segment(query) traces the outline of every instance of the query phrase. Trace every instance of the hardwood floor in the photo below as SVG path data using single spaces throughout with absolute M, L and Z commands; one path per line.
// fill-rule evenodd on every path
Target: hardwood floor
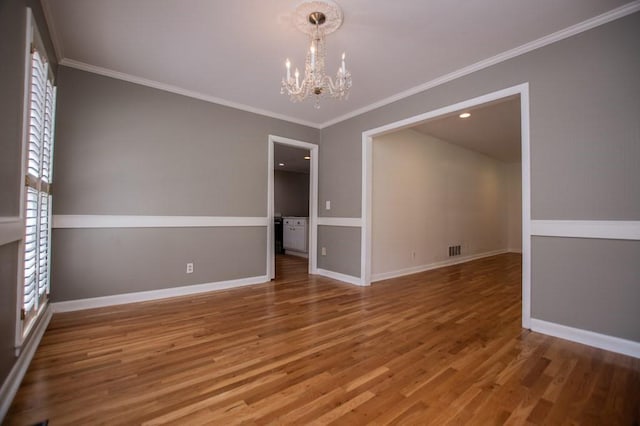
M 306 274 L 306 259 L 279 258 L 278 279 L 272 283 L 181 298 L 54 315 L 6 419 L 6 424 L 24 425 L 50 418 L 50 425 L 77 424 L 213 424 L 238 423 L 261 424 L 478 424 L 638 424 L 640 399 L 640 360 L 530 332 L 520 328 L 520 255 L 508 254 L 378 283 L 366 289 Z

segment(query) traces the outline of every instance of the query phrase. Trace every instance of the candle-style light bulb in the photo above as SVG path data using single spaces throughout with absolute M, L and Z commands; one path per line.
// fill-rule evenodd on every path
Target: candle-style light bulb
M 287 57 L 286 61 L 287 79 L 287 81 L 289 81 L 291 76 L 290 74 L 290 70 L 291 64 L 289 59 Z
M 315 57 L 316 49 L 314 44 L 312 42 L 312 44 L 310 48 L 311 56 L 311 69 L 314 70 L 315 70 Z
M 299 70 L 296 68 L 295 72 L 296 86 L 298 89 L 299 87 Z
M 343 52 L 342 55 L 342 74 L 345 75 L 346 73 L 345 56 L 346 58 L 345 52 Z

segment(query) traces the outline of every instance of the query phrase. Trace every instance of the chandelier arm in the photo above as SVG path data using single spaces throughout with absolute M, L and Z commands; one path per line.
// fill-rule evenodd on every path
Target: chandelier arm
M 298 21 L 298 28 L 310 36 L 310 47 L 307 52 L 302 76 L 296 68 L 295 79 L 291 76 L 290 70 L 291 64 L 289 60 L 286 61 L 287 73 L 281 84 L 281 94 L 288 94 L 292 102 L 299 102 L 311 97 L 315 100 L 315 107 L 319 109 L 319 99 L 324 96 L 341 99 L 346 99 L 352 84 L 350 72 L 345 69 L 345 54 L 342 55 L 342 65 L 339 69 L 334 81 L 325 71 L 325 60 L 326 56 L 325 39 L 326 35 L 336 30 L 342 24 L 342 12 L 337 4 L 330 0 L 307 0 L 300 4 L 296 10 L 299 18 L 303 16 L 307 18 L 306 23 Z

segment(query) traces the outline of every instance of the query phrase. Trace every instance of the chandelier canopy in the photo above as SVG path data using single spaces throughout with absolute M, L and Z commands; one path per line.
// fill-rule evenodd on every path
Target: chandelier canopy
M 319 109 L 321 97 L 326 96 L 341 99 L 346 99 L 352 84 L 351 73 L 346 69 L 345 60 L 345 53 L 342 53 L 341 65 L 337 71 L 335 80 L 325 73 L 325 36 L 337 30 L 342 23 L 343 18 L 342 11 L 336 3 L 330 0 L 306 1 L 299 4 L 294 13 L 295 24 L 300 31 L 310 36 L 310 46 L 306 56 L 303 76 L 296 67 L 292 75 L 291 69 L 292 65 L 288 58 L 285 63 L 286 69 L 286 76 L 282 79 L 281 94 L 288 94 L 292 102 L 300 102 L 311 96 L 315 97 L 315 107 Z

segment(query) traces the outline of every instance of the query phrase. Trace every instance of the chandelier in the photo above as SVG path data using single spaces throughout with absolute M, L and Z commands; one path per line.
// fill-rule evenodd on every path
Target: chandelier
M 342 23 L 343 18 L 342 11 L 336 3 L 330 0 L 304 1 L 295 9 L 294 16 L 296 27 L 301 31 L 310 36 L 310 46 L 306 56 L 304 74 L 301 75 L 297 67 L 292 74 L 290 59 L 286 59 L 286 76 L 282 79 L 281 94 L 288 94 L 292 102 L 300 102 L 311 96 L 315 96 L 315 108 L 319 108 L 321 97 L 326 96 L 345 100 L 352 85 L 351 73 L 346 69 L 345 60 L 345 53 L 342 53 L 342 60 L 336 74 L 335 80 L 325 73 L 325 36 L 337 30 Z

